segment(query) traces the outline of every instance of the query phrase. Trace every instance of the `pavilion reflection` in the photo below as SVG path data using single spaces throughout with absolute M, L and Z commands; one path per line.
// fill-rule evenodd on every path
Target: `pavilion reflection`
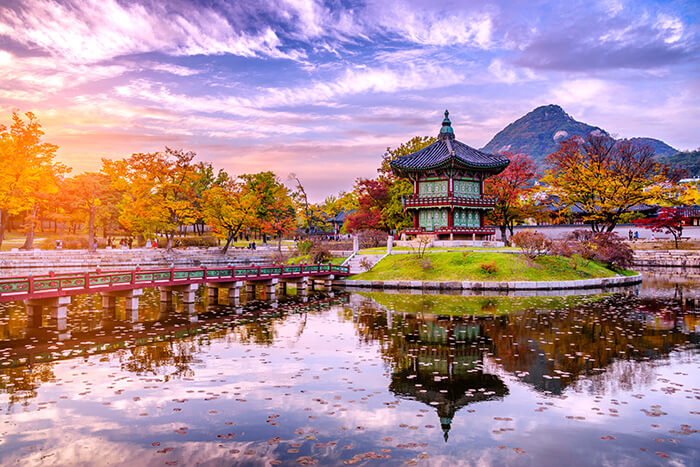
M 417 400 L 436 408 L 446 434 L 456 411 L 469 404 L 501 398 L 508 394 L 508 388 L 498 375 L 500 370 L 512 374 L 539 392 L 556 395 L 587 377 L 589 391 L 601 391 L 608 387 L 631 388 L 640 382 L 653 380 L 653 365 L 635 365 L 635 372 L 627 372 L 619 362 L 644 362 L 667 358 L 670 352 L 688 342 L 698 342 L 698 313 L 687 301 L 661 300 L 618 294 L 585 297 L 529 298 L 472 297 L 401 294 L 366 293 L 355 295 L 345 314 L 355 322 L 357 332 L 363 340 L 379 342 L 392 371 L 390 390 L 402 397 Z

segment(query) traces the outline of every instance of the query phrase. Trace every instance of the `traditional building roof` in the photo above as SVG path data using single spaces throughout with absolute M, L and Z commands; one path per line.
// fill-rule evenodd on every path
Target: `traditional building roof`
M 507 158 L 483 152 L 469 146 L 456 140 L 449 116 L 449 112 L 446 110 L 441 129 L 436 142 L 414 153 L 396 158 L 391 164 L 394 175 L 404 175 L 408 172 L 414 172 L 434 169 L 454 167 L 477 170 L 497 174 L 504 170 L 510 162 Z

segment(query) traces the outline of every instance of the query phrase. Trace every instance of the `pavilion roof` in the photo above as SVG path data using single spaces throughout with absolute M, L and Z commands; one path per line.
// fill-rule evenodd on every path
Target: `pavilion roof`
M 510 162 L 506 157 L 485 153 L 456 140 L 448 115 L 448 111 L 445 111 L 445 118 L 436 142 L 414 153 L 404 156 L 397 157 L 391 164 L 392 169 L 396 175 L 401 175 L 407 172 L 412 172 L 435 169 L 454 167 L 484 171 L 496 174 L 504 170 Z

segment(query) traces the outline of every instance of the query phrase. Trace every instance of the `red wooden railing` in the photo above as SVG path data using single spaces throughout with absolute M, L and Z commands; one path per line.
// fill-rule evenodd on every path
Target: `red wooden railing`
M 291 278 L 309 276 L 339 275 L 344 276 L 351 274 L 348 266 L 325 264 L 304 264 L 302 265 L 276 265 L 244 266 L 155 269 L 144 270 L 139 268 L 129 271 L 104 271 L 98 270 L 89 272 L 56 274 L 52 272 L 46 275 L 0 278 L 0 302 L 37 298 L 47 298 L 84 293 L 125 290 L 148 287 L 179 285 L 246 280 L 251 281 L 278 278 Z

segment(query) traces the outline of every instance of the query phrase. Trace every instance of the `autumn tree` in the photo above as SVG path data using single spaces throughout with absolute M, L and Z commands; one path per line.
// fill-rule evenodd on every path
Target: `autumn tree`
M 103 200 L 109 189 L 110 181 L 106 175 L 92 172 L 86 172 L 68 179 L 63 183 L 61 193 L 69 210 L 81 213 L 81 219 L 87 217 L 88 235 L 88 249 L 93 252 L 95 248 L 95 227 L 99 212 L 104 203 Z
M 214 234 L 227 240 L 221 252 L 226 253 L 233 239 L 241 233 L 244 228 L 256 223 L 256 202 L 255 193 L 250 190 L 243 181 L 230 178 L 227 174 L 225 180 L 220 181 L 203 193 L 202 214 L 204 220 L 212 230 Z
M 394 176 L 391 170 L 390 163 L 398 157 L 413 153 L 435 142 L 435 137 L 415 137 L 395 148 L 388 148 L 382 156 L 382 161 L 378 170 L 379 176 L 375 179 L 361 179 L 356 182 L 354 192 L 357 198 L 358 209 L 348 217 L 348 226 L 349 230 L 375 229 L 396 232 L 411 225 L 411 218 L 403 209 L 402 198 L 413 194 L 413 188 L 409 180 Z
M 172 248 L 174 238 L 181 226 L 193 224 L 198 216 L 194 202 L 195 194 L 193 181 L 195 177 L 195 167 L 192 161 L 195 156 L 194 152 L 188 152 L 166 148 L 165 151 L 150 153 L 136 153 L 125 159 L 113 161 L 103 159 L 103 170 L 109 176 L 116 189 L 122 190 L 124 194 L 120 203 L 120 222 L 129 231 L 147 234 L 159 233 L 166 237 L 168 250 Z
M 654 151 L 651 147 L 626 140 L 617 141 L 605 135 L 599 134 L 589 134 L 583 139 L 575 137 L 561 142 L 558 151 L 546 157 L 549 167 L 543 180 L 559 198 L 559 203 L 564 207 L 576 207 L 580 209 L 594 232 L 604 231 L 611 232 L 625 213 L 638 204 L 658 202 L 672 198 L 674 176 L 668 168 L 654 160 Z
M 503 172 L 487 179 L 485 185 L 485 194 L 496 197 L 496 202 L 493 210 L 488 215 L 493 224 L 499 227 L 503 241 L 508 245 L 507 230 L 512 236 L 514 224 L 528 217 L 528 206 L 525 198 L 537 178 L 536 172 L 537 168 L 531 158 L 525 154 L 513 154 L 507 153 L 503 155 L 510 159 L 510 164 Z
M 281 249 L 281 241 L 283 236 L 292 233 L 296 227 L 296 212 L 288 189 L 281 183 L 273 172 L 268 171 L 254 174 L 243 174 L 240 178 L 245 181 L 246 187 L 254 197 L 256 201 L 255 208 L 255 216 L 257 226 L 263 234 L 272 234 L 278 236 L 278 249 Z
M 687 217 L 683 208 L 673 207 L 662 207 L 655 217 L 634 220 L 633 223 L 655 232 L 666 233 L 672 235 L 674 239 L 676 249 L 678 249 L 678 241 L 682 234 L 684 224 L 688 222 L 689 218 Z
M 44 133 L 36 116 L 30 112 L 25 113 L 26 121 L 17 112 L 13 112 L 10 128 L 0 125 L 0 246 L 4 238 L 4 234 L 9 216 L 24 213 L 26 238 L 23 249 L 32 249 L 37 212 L 41 202 L 48 202 L 49 196 L 57 191 L 57 184 L 61 177 L 71 169 L 54 161 L 57 146 L 41 141 Z

